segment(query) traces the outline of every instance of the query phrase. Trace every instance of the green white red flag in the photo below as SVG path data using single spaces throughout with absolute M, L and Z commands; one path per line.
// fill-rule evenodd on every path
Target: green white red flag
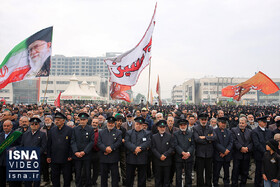
M 53 27 L 48 27 L 34 34 L 21 42 L 12 49 L 8 54 L 0 65 L 0 89 L 4 88 L 7 84 L 27 79 L 31 79 L 37 77 L 44 77 L 49 75 L 51 60 L 52 39 Z

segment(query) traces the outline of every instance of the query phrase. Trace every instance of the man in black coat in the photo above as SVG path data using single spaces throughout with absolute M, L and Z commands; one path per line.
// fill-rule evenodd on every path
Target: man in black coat
M 267 124 L 267 116 L 265 116 L 257 118 L 258 124 L 259 126 L 252 130 L 252 139 L 254 147 L 254 155 L 256 167 L 255 174 L 255 179 L 254 183 L 256 187 L 261 186 L 263 186 L 262 171 L 262 164 L 263 156 L 266 151 L 265 146 L 266 146 L 266 142 L 272 138 L 273 138 L 272 133 L 269 129 L 266 128 Z
M 26 147 L 39 147 L 40 149 L 40 155 L 42 155 L 46 150 L 47 144 L 47 140 L 46 133 L 43 132 L 39 130 L 41 121 L 39 118 L 35 117 L 34 117 L 30 119 L 30 126 L 31 130 L 23 134 L 21 141 L 21 146 Z M 32 182 L 28 181 L 25 181 L 25 186 L 27 187 L 32 186 Z M 34 187 L 39 187 L 40 185 L 40 181 L 34 181 Z
M 192 180 L 191 176 L 193 163 L 194 159 L 193 157 L 194 151 L 194 145 L 193 134 L 191 130 L 188 130 L 188 121 L 184 119 L 182 119 L 178 121 L 179 127 L 180 130 L 174 133 L 174 145 L 176 152 L 175 156 L 176 164 L 176 187 L 181 187 L 182 185 L 182 171 L 184 168 L 185 174 L 185 184 L 187 187 L 191 187 L 192 185 Z
M 246 186 L 247 178 L 249 172 L 250 164 L 250 160 L 252 153 L 253 149 L 253 145 L 251 137 L 251 134 L 252 130 L 248 128 L 246 128 L 247 126 L 247 118 L 243 117 L 239 119 L 239 126 L 234 128 L 232 128 L 233 144 L 234 144 L 233 149 L 233 161 L 232 178 L 231 176 L 232 183 L 232 187 L 237 187 L 238 183 L 239 175 L 241 176 L 240 187 L 244 187 Z
M 218 184 L 220 173 L 221 168 L 223 167 L 224 175 L 223 182 L 224 180 L 224 186 L 229 186 L 230 182 L 229 177 L 229 172 L 230 162 L 232 158 L 232 153 L 233 141 L 232 134 L 230 130 L 226 128 L 227 123 L 228 119 L 227 117 L 219 117 L 218 120 L 218 128 L 214 129 L 214 133 L 216 134 L 216 140 L 214 143 L 214 154 L 213 159 L 214 157 L 213 176 L 213 183 L 215 187 L 220 185 L 218 185 Z
M 72 170 L 71 163 L 72 157 L 71 140 L 73 129 L 65 124 L 66 119 L 65 115 L 59 112 L 55 114 L 55 126 L 49 130 L 48 134 L 47 149 L 47 162 L 50 163 L 51 167 L 51 179 L 54 187 L 59 187 L 60 185 L 60 174 L 63 173 L 64 187 L 70 187 L 71 180 L 72 176 Z
M 212 186 L 212 168 L 213 156 L 214 148 L 213 143 L 216 139 L 216 136 L 213 130 L 212 126 L 211 126 L 207 123 L 208 115 L 205 113 L 203 113 L 199 115 L 199 123 L 193 128 L 194 140 L 196 144 L 196 162 L 197 182 L 197 186 Z M 204 170 L 205 172 L 205 181 L 204 178 Z
M 112 117 L 108 117 L 107 120 L 107 127 L 99 132 L 98 141 L 98 146 L 100 150 L 99 153 L 100 162 L 101 176 L 101 186 L 103 187 L 107 187 L 108 185 L 108 173 L 111 172 L 112 182 L 112 187 L 117 187 L 118 185 L 118 180 L 119 174 L 118 167 L 118 163 L 120 160 L 120 147 L 122 143 L 122 132 L 119 130 L 115 128 L 115 124 L 116 118 Z
M 153 158 L 154 164 L 155 170 L 154 168 L 155 174 L 155 186 L 162 187 L 169 187 L 170 183 L 170 176 L 172 161 L 172 153 L 174 149 L 173 146 L 173 139 L 171 135 L 172 134 L 168 134 L 164 131 L 166 131 L 167 122 L 165 120 L 161 120 L 156 123 L 156 124 L 158 131 L 158 133 L 154 134 L 152 137 L 151 149 L 154 156 Z
M 151 143 L 150 134 L 146 132 L 146 131 L 142 129 L 142 124 L 144 123 L 145 119 L 141 117 L 137 117 L 136 119 L 135 117 L 135 129 L 134 129 L 127 131 L 125 138 L 125 147 L 127 148 L 127 152 L 126 163 L 127 163 L 126 170 L 126 175 L 127 179 L 126 183 L 127 187 L 133 187 L 135 172 L 135 171 L 137 167 L 138 177 L 138 186 L 141 187 L 145 187 L 146 185 L 146 169 L 148 157 L 148 147 L 149 149 Z
M 87 187 L 91 186 L 91 166 L 92 150 L 94 143 L 94 130 L 91 126 L 87 125 L 89 115 L 86 113 L 80 113 L 78 116 L 80 120 L 80 122 L 79 126 L 78 126 L 73 129 L 73 132 L 71 140 L 71 147 L 74 154 L 73 158 L 75 162 L 75 170 L 76 182 L 76 186 L 79 187 L 83 186 L 82 183 L 82 172 L 84 169 L 85 173 L 85 186 Z

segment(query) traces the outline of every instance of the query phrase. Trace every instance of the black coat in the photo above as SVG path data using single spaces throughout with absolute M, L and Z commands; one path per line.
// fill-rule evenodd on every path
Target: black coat
M 213 156 L 214 148 L 213 143 L 216 139 L 216 135 L 213 130 L 212 126 L 211 126 L 208 124 L 204 127 L 203 128 L 201 124 L 198 124 L 193 127 L 193 131 L 194 139 L 196 147 L 196 155 L 197 157 L 206 158 L 212 158 Z M 200 139 L 199 136 L 204 136 L 207 138 L 203 139 Z M 213 134 L 213 136 L 210 135 Z
M 165 132 L 161 138 L 161 136 L 158 132 L 156 135 L 155 133 L 152 137 L 151 149 L 154 156 L 153 159 L 155 165 L 160 166 L 171 166 L 172 164 L 172 158 L 171 156 L 174 149 L 173 146 L 173 139 L 171 135 L 166 133 Z M 160 159 L 162 155 L 166 156 L 166 158 L 164 161 L 160 160 Z
M 251 137 L 252 130 L 248 129 L 250 128 L 245 128 L 244 133 L 244 141 L 242 137 L 242 132 L 239 127 L 236 127 L 232 129 L 233 143 L 233 157 L 234 159 L 245 160 L 250 160 L 251 155 L 253 151 L 253 143 Z M 240 152 L 240 151 L 242 147 L 247 147 L 249 152 L 245 153 Z
M 43 132 L 38 129 L 35 133 L 34 135 L 33 135 L 31 130 L 24 133 L 21 140 L 21 146 L 26 147 L 39 147 L 40 149 L 40 154 L 44 153 L 46 151 L 47 145 L 47 140 L 46 133 Z
M 264 130 L 266 131 L 262 131 L 260 127 L 259 126 L 253 130 L 251 135 L 254 147 L 254 156 L 255 160 L 260 160 L 260 162 L 263 158 L 263 154 L 265 153 L 266 149 L 265 150 L 266 142 L 272 138 L 272 132 L 270 130 L 266 129 Z
M 273 179 L 275 179 L 280 180 L 280 156 L 276 153 L 271 154 L 268 151 L 264 153 L 262 165 L 262 173 L 266 175 L 267 179 L 271 181 Z
M 127 153 L 126 162 L 129 164 L 147 164 L 148 154 L 148 148 L 150 148 L 151 140 L 151 134 L 146 132 L 145 130 L 141 130 L 137 132 L 135 129 L 133 129 L 128 131 L 127 131 L 125 139 L 125 146 L 127 149 Z M 134 153 L 135 149 L 139 146 L 140 146 L 142 151 L 136 155 Z
M 0 166 L 6 166 L 6 154 L 7 150 L 13 147 L 21 145 L 20 144 L 19 138 L 8 147 L 0 154 Z M 0 146 L 5 140 L 5 132 L 1 132 L 0 135 Z M 14 132 L 13 129 L 7 137 L 7 138 Z
M 74 155 L 73 158 L 79 160 L 85 160 L 90 159 L 92 158 L 92 154 L 94 142 L 94 130 L 91 126 L 87 125 L 86 124 L 84 128 L 83 129 L 81 125 L 74 127 L 72 136 L 71 141 L 71 147 Z M 76 157 L 75 154 L 76 152 L 80 152 L 83 151 L 85 152 L 85 155 L 81 158 Z
M 100 163 L 115 163 L 119 161 L 120 159 L 120 147 L 122 143 L 122 131 L 119 130 L 114 128 L 110 132 L 107 128 L 100 131 L 98 137 L 98 146 L 100 150 L 99 153 Z M 106 149 L 109 145 L 111 147 L 112 151 L 110 154 L 106 155 L 104 154 Z
M 216 140 L 214 143 L 214 160 L 219 161 L 224 161 L 228 162 L 232 159 L 232 155 L 233 139 L 231 131 L 228 129 L 224 129 L 224 133 L 223 131 L 222 133 L 220 128 L 215 128 L 214 131 L 216 135 Z M 223 157 L 220 157 L 220 153 L 225 153 L 226 149 L 227 149 L 230 151 L 229 154 Z
M 57 164 L 67 163 L 67 159 L 73 156 L 72 150 L 71 147 L 71 141 L 73 130 L 72 128 L 67 126 L 68 125 L 63 125 L 63 126 L 60 131 L 57 126 L 52 127 L 49 131 L 48 133 L 47 150 L 47 157 L 50 158 L 52 163 L 59 163 Z
M 182 162 L 184 161 L 182 158 L 182 152 L 189 152 L 191 156 L 186 160 L 185 161 L 190 162 L 194 161 L 193 160 L 194 149 L 195 145 L 193 137 L 193 133 L 191 131 L 187 130 L 185 135 L 181 130 L 179 130 L 173 134 L 174 138 L 174 145 L 176 152 L 175 158 L 176 162 Z

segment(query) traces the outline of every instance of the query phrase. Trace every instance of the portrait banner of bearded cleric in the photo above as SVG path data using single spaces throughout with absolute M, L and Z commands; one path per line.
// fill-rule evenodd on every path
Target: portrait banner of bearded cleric
M 51 59 L 52 39 L 53 27 L 48 27 L 34 34 L 22 41 L 13 48 L 6 56 L 0 65 L 0 89 L 5 87 L 7 84 L 27 79 L 31 79 L 37 77 L 45 76 L 49 76 Z
M 38 32 L 28 38 L 26 42 L 28 50 L 28 65 L 30 66 L 30 70 L 27 72 L 26 76 L 29 78 L 45 76 L 49 76 L 50 69 L 51 53 L 52 32 L 53 28 L 49 27 Z

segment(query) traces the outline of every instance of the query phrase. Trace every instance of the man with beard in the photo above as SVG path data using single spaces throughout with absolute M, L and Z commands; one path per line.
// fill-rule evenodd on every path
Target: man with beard
M 208 114 L 202 112 L 199 116 L 199 124 L 196 125 L 193 130 L 195 144 L 196 146 L 196 162 L 197 182 L 197 186 L 212 186 L 212 162 L 213 154 L 214 150 L 213 143 L 216 140 L 216 136 L 213 130 L 212 126 L 210 126 L 207 122 L 208 118 Z M 205 181 L 204 178 L 204 170 L 205 172 Z
M 273 138 L 272 133 L 271 131 L 266 128 L 267 124 L 267 116 L 265 116 L 257 118 L 258 124 L 259 126 L 253 130 L 252 131 L 252 139 L 254 147 L 254 155 L 256 167 L 255 174 L 255 182 L 254 180 L 255 187 L 262 186 L 263 186 L 262 173 L 262 164 L 263 156 L 266 151 L 265 146 L 266 146 L 266 142 L 272 138 Z
M 133 117 L 131 113 L 129 113 L 129 115 L 128 113 L 126 117 L 127 117 L 126 123 L 125 121 L 122 125 L 126 130 L 130 130 L 135 128 L 135 123 L 133 119 Z
M 148 149 L 150 146 L 151 141 L 150 138 L 150 134 L 146 132 L 146 131 L 142 129 L 142 125 L 145 121 L 145 119 L 141 117 L 137 117 L 136 119 L 135 117 L 135 129 L 134 129 L 127 131 L 125 138 L 125 146 L 127 149 L 127 157 L 126 162 L 127 164 L 126 169 L 127 173 L 126 175 L 127 179 L 126 183 L 127 187 L 133 187 L 135 172 L 135 171 L 137 167 L 138 179 L 138 186 L 145 187 L 146 185 L 146 169 L 148 157 Z
M 50 129 L 48 133 L 47 150 L 47 163 L 49 163 L 51 167 L 51 179 L 54 187 L 59 187 L 60 185 L 60 176 L 62 172 L 65 187 L 70 187 L 70 184 L 72 176 L 72 170 L 71 166 L 72 154 L 71 146 L 72 128 L 64 124 L 66 119 L 65 115 L 59 112 L 58 111 L 55 115 L 55 126 Z M 45 120 L 45 122 L 47 121 L 49 120 Z M 50 120 L 49 122 L 46 123 L 50 123 Z
M 44 30 L 35 34 L 27 39 L 28 51 L 28 59 L 30 68 L 31 69 L 27 72 L 26 77 L 31 78 L 43 76 L 49 76 L 50 66 L 51 46 L 52 32 L 50 29 L 52 30 L 52 27 Z
M 218 119 L 218 128 L 214 129 L 214 133 L 216 134 L 216 140 L 214 143 L 214 157 L 213 155 L 214 160 L 213 173 L 213 183 L 215 187 L 220 185 L 218 185 L 218 184 L 220 173 L 221 168 L 223 167 L 224 174 L 223 183 L 224 181 L 224 186 L 229 186 L 230 182 L 229 177 L 229 171 L 230 163 L 232 156 L 232 150 L 233 142 L 232 135 L 230 130 L 226 128 L 226 123 L 229 119 L 226 117 L 221 117 L 219 118 Z
M 280 117 L 280 116 L 276 116 L 274 120 L 275 122 L 275 123 L 268 126 L 269 130 L 273 131 L 273 135 L 277 134 L 275 133 L 280 133 L 279 127 Z M 278 120 L 278 124 L 277 126 L 277 122 Z
M 112 182 L 112 187 L 117 187 L 118 185 L 118 180 L 119 174 L 118 167 L 118 163 L 120 160 L 120 148 L 122 141 L 122 132 L 119 130 L 115 128 L 115 124 L 116 118 L 112 117 L 108 117 L 107 120 L 107 128 L 106 128 L 99 132 L 98 143 L 100 160 L 101 178 L 101 186 L 103 187 L 107 187 L 108 185 L 108 173 L 111 172 Z
M 194 147 L 193 134 L 191 130 L 188 130 L 188 121 L 184 119 L 182 119 L 178 121 L 179 127 L 180 130 L 174 133 L 174 147 L 176 151 L 175 157 L 176 163 L 176 187 L 181 187 L 182 185 L 182 172 L 184 168 L 185 174 L 185 184 L 187 187 L 191 187 L 192 185 L 192 180 L 191 175 L 192 171 L 193 159 Z
M 40 148 L 40 157 L 42 157 L 42 155 L 46 150 L 47 144 L 47 140 L 46 133 L 40 131 L 40 125 L 41 121 L 39 118 L 35 117 L 34 117 L 30 119 L 30 126 L 31 130 L 23 134 L 21 142 L 21 146 L 24 147 L 33 147 Z M 25 187 L 31 187 L 33 182 L 31 181 L 25 181 Z M 34 187 L 39 187 L 40 185 L 40 181 L 34 181 Z
M 74 156 L 73 158 L 75 162 L 75 170 L 76 182 L 76 186 L 80 187 L 83 186 L 82 181 L 82 171 L 86 172 L 85 173 L 85 186 L 87 187 L 91 186 L 91 166 L 92 150 L 94 143 L 94 131 L 92 127 L 88 125 L 87 126 L 89 115 L 86 113 L 80 113 L 78 116 L 80 120 L 80 125 L 74 128 L 73 127 L 73 132 L 71 140 L 71 145 Z
M 24 133 L 29 130 L 30 130 L 29 124 L 29 120 L 28 117 L 24 116 L 22 116 L 19 121 L 19 128 L 15 130 L 17 131 L 21 131 L 20 132 Z
M 173 146 L 173 139 L 171 134 L 165 133 L 167 124 L 165 120 L 159 120 L 156 125 L 157 125 L 158 129 L 158 133 L 153 135 L 152 138 L 151 149 L 154 156 L 153 158 L 154 164 L 155 170 L 154 168 L 155 174 L 155 186 L 162 187 L 169 187 L 170 183 L 170 173 L 172 162 L 172 153 L 174 149 Z
M 239 126 L 232 129 L 233 141 L 234 144 L 233 149 L 233 160 L 232 179 L 231 177 L 232 183 L 232 187 L 238 187 L 238 181 L 239 175 L 241 176 L 240 185 L 240 187 L 244 187 L 246 186 L 247 178 L 249 172 L 250 164 L 250 159 L 253 149 L 253 144 L 251 138 L 251 129 L 247 128 L 246 129 L 247 123 L 247 119 L 243 117 L 239 119 Z
M 250 113 L 247 117 L 248 122 L 246 123 L 248 124 L 247 127 L 248 128 L 250 128 L 252 130 L 256 128 L 257 126 L 258 128 L 258 123 L 254 121 L 254 116 L 251 114 Z

